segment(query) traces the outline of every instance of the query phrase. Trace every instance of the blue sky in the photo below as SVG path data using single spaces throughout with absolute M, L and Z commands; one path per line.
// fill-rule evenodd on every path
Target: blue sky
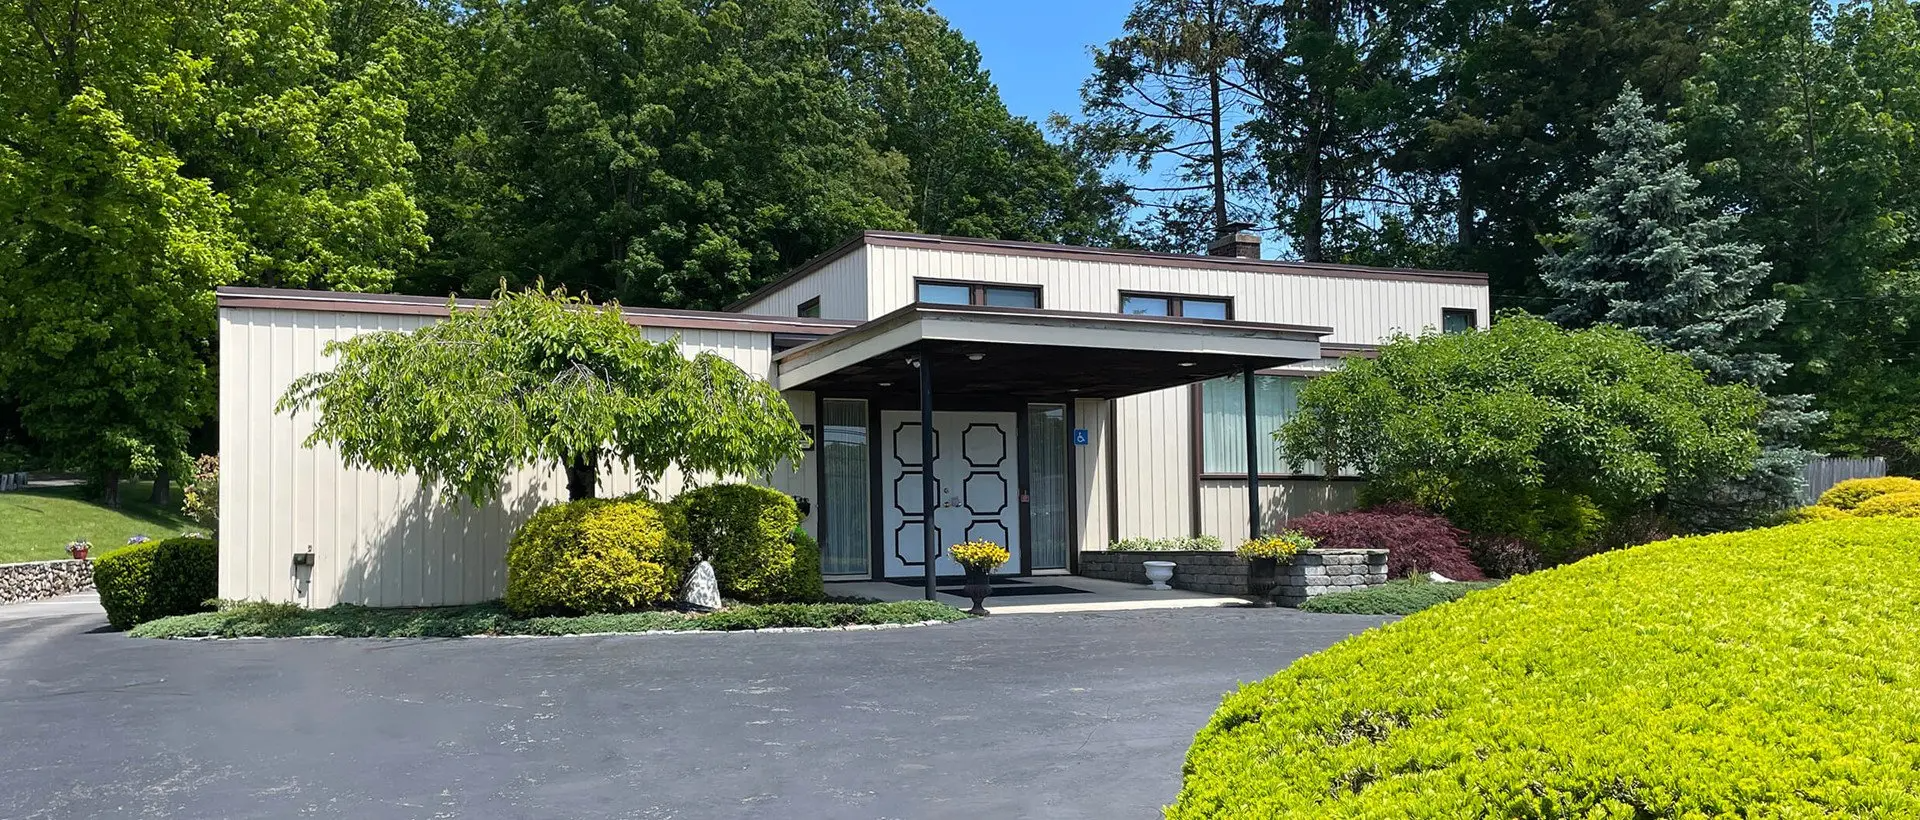
M 1105 43 L 1117 36 L 1132 4 L 1129 0 L 931 0 L 931 5 L 980 48 L 984 62 L 1011 112 L 1043 124 L 1050 112 L 1079 113 L 1078 86 L 1092 73 L 1088 46 Z

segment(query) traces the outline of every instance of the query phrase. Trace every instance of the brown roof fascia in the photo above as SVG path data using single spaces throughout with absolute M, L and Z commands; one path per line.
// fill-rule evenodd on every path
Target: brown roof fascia
M 489 305 L 491 300 L 400 295 L 241 287 L 222 287 L 216 293 L 218 307 L 339 312 L 386 315 L 447 316 L 450 302 L 462 308 L 479 308 Z M 860 323 L 852 321 L 756 316 L 728 313 L 657 308 L 636 308 L 621 306 L 623 316 L 628 323 L 640 326 L 690 330 L 720 330 L 828 336 Z

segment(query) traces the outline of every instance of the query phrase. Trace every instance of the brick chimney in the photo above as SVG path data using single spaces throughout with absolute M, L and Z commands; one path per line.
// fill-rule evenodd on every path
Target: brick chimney
M 1253 225 L 1243 222 L 1230 222 L 1222 226 L 1218 235 L 1208 243 L 1206 250 L 1207 256 L 1261 259 L 1261 237 L 1250 230 Z

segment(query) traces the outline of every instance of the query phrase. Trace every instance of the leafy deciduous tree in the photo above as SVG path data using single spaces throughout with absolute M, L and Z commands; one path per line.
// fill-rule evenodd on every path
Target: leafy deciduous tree
M 616 304 L 601 305 L 564 293 L 514 292 L 503 287 L 490 306 L 464 310 L 451 306 L 449 318 L 413 332 L 375 332 L 328 344 L 326 352 L 339 358 L 334 369 L 297 378 L 279 402 L 281 412 L 315 411 L 317 420 L 307 445 L 325 442 L 337 447 L 348 465 L 390 472 L 409 472 L 440 488 L 443 497 L 481 503 L 497 497 L 509 472 L 529 464 L 550 463 L 565 467 L 571 499 L 593 498 L 599 470 L 621 464 L 650 481 L 674 466 L 688 474 L 744 475 L 765 473 L 800 456 L 803 438 L 786 402 L 775 389 L 712 353 L 683 358 L 676 342 L 652 342 L 625 321 Z

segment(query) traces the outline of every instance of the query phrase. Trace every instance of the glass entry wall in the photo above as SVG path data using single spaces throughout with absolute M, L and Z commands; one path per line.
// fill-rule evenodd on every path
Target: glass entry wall
M 827 575 L 869 575 L 871 559 L 871 454 L 869 438 L 868 402 L 856 399 L 824 399 L 822 405 L 822 432 L 819 445 L 824 467 L 822 495 L 822 572 Z
M 1067 569 L 1070 549 L 1070 484 L 1067 459 L 1071 449 L 1065 404 L 1030 404 L 1027 410 L 1027 447 L 1029 508 L 1028 545 L 1032 570 Z

